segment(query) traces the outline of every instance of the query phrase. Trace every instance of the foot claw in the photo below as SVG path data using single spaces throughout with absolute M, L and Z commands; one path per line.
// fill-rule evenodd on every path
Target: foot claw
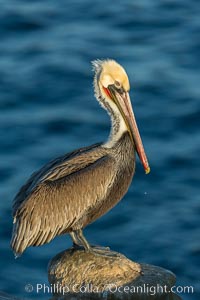
M 91 245 L 92 249 L 96 250 L 95 249 L 104 251 L 108 251 L 111 249 L 109 247 L 105 247 L 97 245 Z
M 77 251 L 79 250 L 84 251 L 88 253 L 90 253 L 94 255 L 106 257 L 112 258 L 116 258 L 121 256 L 121 254 L 117 252 L 113 251 L 111 251 L 109 247 L 105 247 L 93 245 L 91 245 L 89 249 L 85 249 L 84 246 L 73 243 L 72 250 L 73 251 Z
M 93 247 L 89 252 L 93 254 L 98 256 L 102 256 L 112 258 L 116 258 L 121 256 L 122 255 L 117 252 L 113 251 L 111 251 L 109 247 Z

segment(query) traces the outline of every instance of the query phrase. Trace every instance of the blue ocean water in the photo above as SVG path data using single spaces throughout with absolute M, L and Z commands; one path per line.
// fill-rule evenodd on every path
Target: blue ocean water
M 192 0 L 133 1 L 129 0 L 114 2 L 104 1 L 96 2 L 89 0 L 31 1 L 19 0 L 5 1 L 1 2 L 0 19 L 0 200 L 0 290 L 18 296 L 30 298 L 38 297 L 37 293 L 26 294 L 25 284 L 47 283 L 47 263 L 54 255 L 70 246 L 72 242 L 68 236 L 57 237 L 50 244 L 35 248 L 30 248 L 16 261 L 9 246 L 12 228 L 11 207 L 15 194 L 31 173 L 39 168 L 50 159 L 77 148 L 107 139 L 110 128 L 109 118 L 94 99 L 92 83 L 93 77 L 90 61 L 97 58 L 113 58 L 124 66 L 130 78 L 133 107 L 151 168 L 151 173 L 147 176 L 138 160 L 135 177 L 127 195 L 113 210 L 85 229 L 85 234 L 92 243 L 109 246 L 114 250 L 122 252 L 133 260 L 158 265 L 173 271 L 177 277 L 177 285 L 193 286 L 195 294 L 182 294 L 181 298 L 186 300 L 195 299 L 200 290 L 199 271 L 200 251 L 199 232 L 199 215 L 200 211 L 199 186 L 200 165 L 199 161 L 200 141 L 199 129 L 200 111 L 199 101 L 200 97 L 199 71 L 200 67 L 200 41 L 199 37 L 200 25 L 200 7 L 198 1 Z M 41 295 L 39 299 L 48 299 L 50 295 Z

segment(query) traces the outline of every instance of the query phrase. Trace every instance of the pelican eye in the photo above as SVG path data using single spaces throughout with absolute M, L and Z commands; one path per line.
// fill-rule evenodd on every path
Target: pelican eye
M 123 94 L 124 93 L 124 89 L 119 81 L 115 81 L 114 83 L 115 91 L 116 89 L 119 94 Z
M 117 89 L 121 88 L 121 85 L 119 81 L 115 81 L 114 84 Z

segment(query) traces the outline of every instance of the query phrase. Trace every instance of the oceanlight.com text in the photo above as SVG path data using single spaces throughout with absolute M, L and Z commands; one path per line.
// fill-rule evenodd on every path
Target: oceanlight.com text
M 83 293 L 81 294 L 90 293 L 102 293 L 105 295 L 109 293 L 114 293 L 137 294 L 146 294 L 151 295 L 172 293 L 179 294 L 190 294 L 194 293 L 194 286 L 173 286 L 170 288 L 166 285 L 162 286 L 158 284 L 154 286 L 148 284 L 144 284 L 140 286 L 118 286 L 115 284 L 110 284 L 106 285 L 102 288 L 91 284 L 88 284 L 81 286 L 79 284 L 75 284 L 72 286 L 64 286 L 64 287 L 59 284 L 54 284 L 48 285 L 44 283 L 39 283 L 34 286 L 32 284 L 28 284 L 25 286 L 25 290 L 28 294 L 33 292 L 39 294 L 55 294 L 64 295 L 70 293 Z

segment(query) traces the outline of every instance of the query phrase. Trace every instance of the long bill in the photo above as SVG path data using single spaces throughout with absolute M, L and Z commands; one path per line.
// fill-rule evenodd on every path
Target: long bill
M 133 111 L 129 95 L 129 93 L 124 91 L 123 93 L 117 91 L 112 88 L 109 91 L 113 101 L 115 102 L 127 126 L 130 135 L 132 140 L 135 145 L 137 153 L 144 168 L 146 174 L 150 173 L 150 169 L 146 155 L 141 138 L 137 125 L 135 117 Z

